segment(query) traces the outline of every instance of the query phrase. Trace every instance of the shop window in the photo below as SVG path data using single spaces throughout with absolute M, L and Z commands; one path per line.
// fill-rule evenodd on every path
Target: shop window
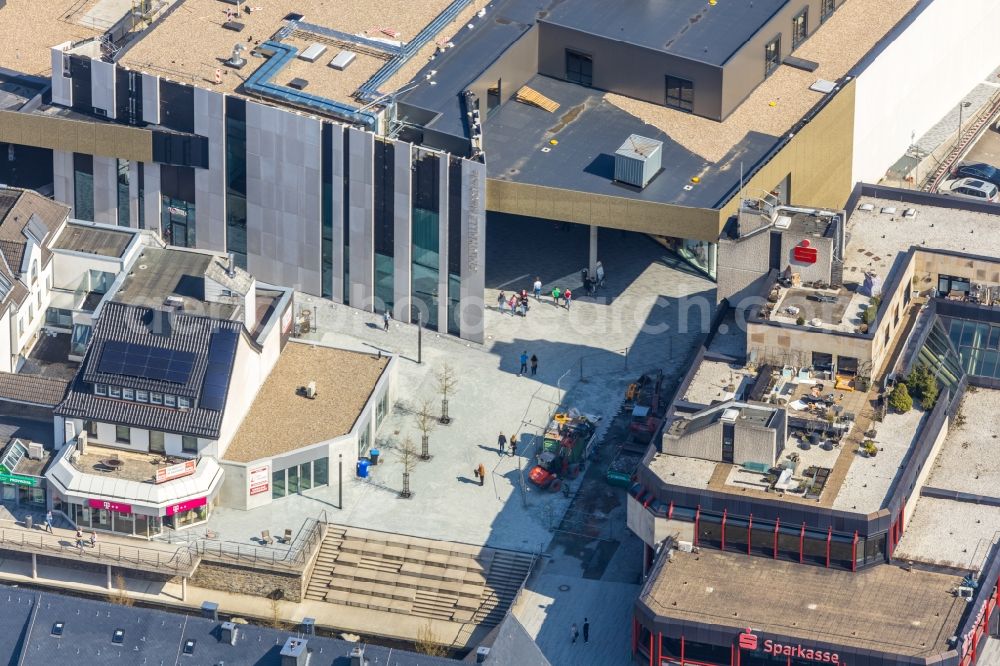
M 716 548 L 721 548 L 722 544 L 722 516 L 703 512 L 699 516 L 698 541 L 698 545 Z
M 570 50 L 566 50 L 566 79 L 571 82 L 590 87 L 593 85 L 593 60 L 591 56 Z
M 370 446 L 370 424 L 365 424 L 361 429 L 359 434 L 358 453 L 358 457 L 361 458 L 365 456 Z
M 313 461 L 313 486 L 324 486 L 329 484 L 329 459 L 324 457 Z
M 693 82 L 681 78 L 667 75 L 666 78 L 666 106 L 680 110 L 689 112 L 693 111 Z
M 376 429 L 380 426 L 387 412 L 388 404 L 388 391 L 386 391 L 381 396 L 376 406 Z
M 792 19 L 792 50 L 797 49 L 808 36 L 808 7 L 806 7 Z
M 765 76 L 767 76 L 777 69 L 781 61 L 781 40 L 780 35 L 765 46 Z
M 272 473 L 272 498 L 281 498 L 285 496 L 286 492 L 285 469 L 275 470 Z
M 198 441 L 197 437 L 184 435 L 182 438 L 182 451 L 186 453 L 197 453 L 198 449 Z
M 827 542 L 828 532 L 819 532 L 811 530 L 806 530 L 803 545 L 803 561 L 824 566 L 826 565 Z
M 120 443 L 129 444 L 131 443 L 131 434 L 129 426 L 115 425 L 116 433 L 116 442 Z
M 863 543 L 864 549 L 864 562 L 866 565 L 880 563 L 886 561 L 886 549 L 887 533 L 882 534 L 866 538 Z M 861 548 L 862 544 L 860 542 L 858 548 Z
M 800 549 L 801 527 L 790 527 L 780 526 L 778 533 L 778 556 L 780 559 L 789 560 L 797 562 L 800 560 Z
M 725 527 L 725 546 L 727 551 L 730 550 L 746 553 L 748 549 L 748 545 L 749 533 L 747 520 L 738 518 L 728 518 Z
M 149 450 L 151 453 L 164 454 L 166 453 L 165 448 L 165 442 L 164 433 L 159 431 L 149 431 Z
M 762 522 L 759 523 L 755 521 L 751 528 L 751 552 L 756 555 L 774 558 L 774 532 L 775 528 L 773 524 Z

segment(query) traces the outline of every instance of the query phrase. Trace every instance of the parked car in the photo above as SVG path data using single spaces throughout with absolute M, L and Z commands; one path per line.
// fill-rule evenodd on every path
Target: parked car
M 984 163 L 966 163 L 958 166 L 953 173 L 953 178 L 973 178 L 991 183 L 1000 189 L 1000 169 L 992 165 Z
M 948 181 L 939 189 L 939 193 L 949 195 L 972 199 L 982 202 L 998 202 L 998 186 L 975 178 L 961 178 L 956 180 Z

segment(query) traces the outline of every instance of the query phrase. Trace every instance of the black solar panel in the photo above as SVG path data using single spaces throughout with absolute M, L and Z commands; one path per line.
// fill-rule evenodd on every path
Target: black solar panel
M 238 335 L 232 331 L 217 331 L 211 335 L 208 352 L 208 362 L 202 388 L 201 397 L 199 403 L 202 408 L 215 411 L 223 411 L 238 341 Z
M 101 373 L 113 374 L 181 384 L 186 383 L 190 377 L 195 361 L 195 354 L 191 352 L 179 351 L 117 341 L 109 341 L 104 344 L 99 361 L 97 371 Z

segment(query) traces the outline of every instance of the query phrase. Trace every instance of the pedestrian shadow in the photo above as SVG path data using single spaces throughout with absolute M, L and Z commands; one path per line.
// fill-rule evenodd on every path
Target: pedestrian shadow
M 382 329 L 383 327 L 384 326 L 373 322 L 367 322 L 366 321 L 365 326 L 371 329 Z
M 496 445 L 491 446 L 479 444 L 478 447 L 484 451 L 494 454 L 501 453 Z M 506 451 L 504 451 L 503 454 L 506 455 Z
M 462 476 L 457 476 L 456 479 L 461 483 L 467 484 L 480 485 L 478 480 L 472 479 Z

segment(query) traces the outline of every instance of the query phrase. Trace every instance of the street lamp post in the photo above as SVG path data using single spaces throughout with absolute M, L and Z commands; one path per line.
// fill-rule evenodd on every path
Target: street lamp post
M 967 101 L 962 101 L 959 106 L 959 115 L 958 132 L 958 136 L 956 141 L 956 145 L 960 145 L 962 137 L 963 109 L 971 106 L 971 102 Z

